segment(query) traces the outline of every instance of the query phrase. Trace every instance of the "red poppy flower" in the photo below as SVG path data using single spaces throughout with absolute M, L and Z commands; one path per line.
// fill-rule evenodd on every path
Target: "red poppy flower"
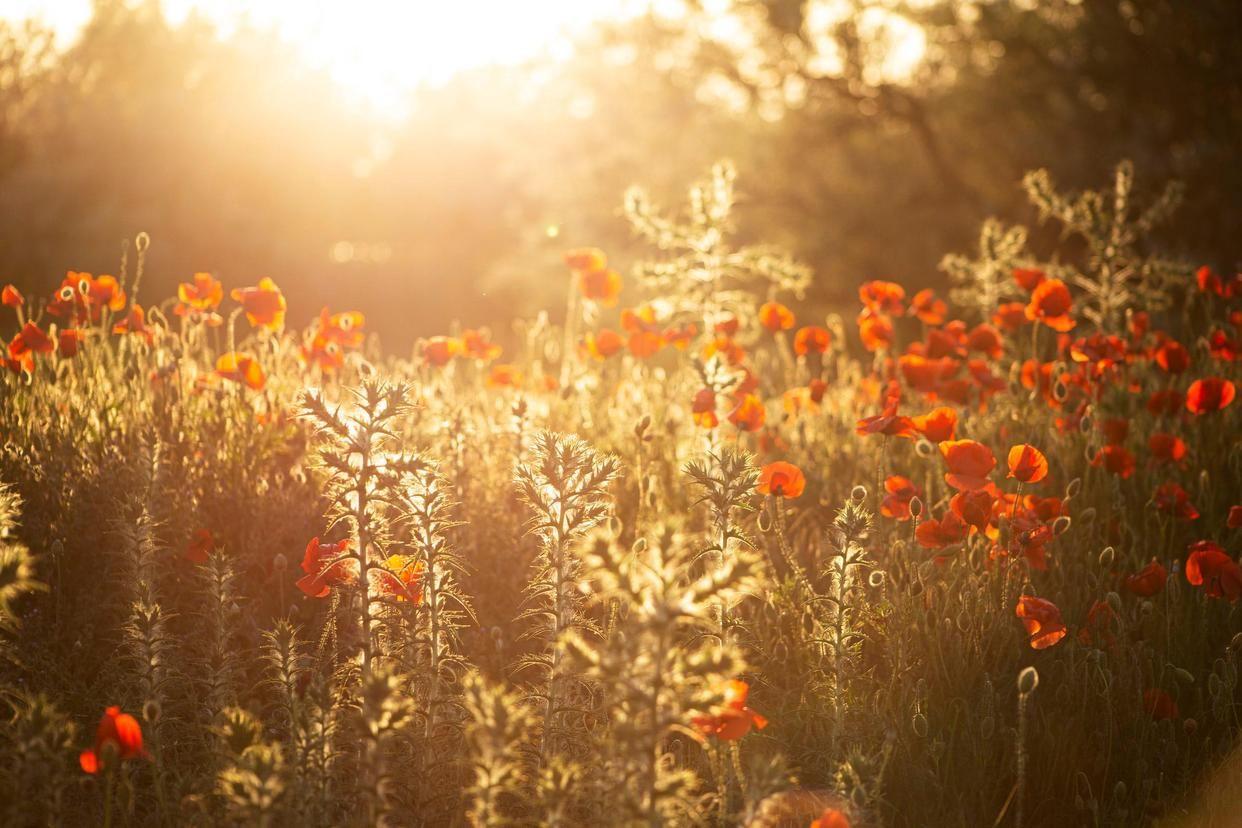
M 1223 330 L 1217 329 L 1212 332 L 1208 341 L 1210 354 L 1217 360 L 1232 362 L 1238 358 L 1240 349 L 1239 342 L 1231 337 Z
M 98 725 L 93 748 L 85 750 L 80 754 L 79 760 L 82 770 L 89 774 L 97 774 L 105 761 L 112 757 L 122 761 L 138 758 L 146 758 L 147 754 L 143 746 L 143 739 L 140 725 L 133 716 L 121 712 L 120 707 L 112 706 L 107 708 Z
M 914 497 L 922 496 L 922 490 L 907 478 L 899 475 L 887 477 L 884 484 L 886 495 L 881 504 L 881 514 L 899 521 L 911 520 L 910 503 Z
M 1103 468 L 1110 473 L 1124 479 L 1129 478 L 1135 470 L 1136 464 L 1133 454 L 1123 446 L 1107 445 L 1098 450 L 1091 462 L 1092 467 Z
M 1147 401 L 1147 411 L 1156 416 L 1173 416 L 1179 413 L 1186 402 L 1186 396 L 1181 392 L 1174 389 L 1155 391 Z
M 857 323 L 862 344 L 868 351 L 873 352 L 889 348 L 893 344 L 894 338 L 894 329 L 890 318 L 883 314 L 878 313 L 870 309 L 864 309 L 857 319 Z
M 1198 541 L 1189 547 L 1190 553 L 1186 562 L 1185 573 L 1188 582 L 1195 586 L 1203 586 L 1207 595 L 1214 598 L 1227 598 L 1231 603 L 1237 601 L 1242 594 L 1242 568 L 1216 543 L 1209 541 Z
M 256 287 L 236 288 L 231 291 L 231 298 L 242 305 L 248 320 L 252 326 L 273 330 L 278 330 L 283 327 L 286 309 L 286 300 L 278 287 L 271 278 L 264 277 Z
M 212 532 L 206 528 L 199 528 L 192 534 L 185 553 L 186 559 L 197 564 L 205 564 L 215 546 L 215 540 Z
M 265 385 L 266 379 L 262 368 L 258 362 L 252 355 L 245 353 L 230 352 L 221 355 L 216 362 L 215 373 L 220 377 L 243 385 L 254 390 L 261 390 Z
M 970 527 L 955 511 L 946 511 L 940 520 L 930 519 L 921 522 L 916 529 L 916 539 L 921 546 L 930 549 L 941 549 L 961 543 L 967 537 Z
M 778 461 L 765 465 L 762 469 L 756 488 L 759 494 L 795 499 L 801 495 L 805 489 L 806 481 L 802 471 L 796 466 L 784 461 Z
M 463 351 L 463 345 L 459 340 L 445 336 L 433 336 L 424 343 L 422 352 L 424 361 L 428 364 L 437 367 L 442 367 Z
M 731 365 L 740 365 L 745 359 L 747 351 L 733 339 L 722 335 L 714 338 L 705 344 L 703 351 L 703 359 L 708 360 L 718 355 Z
M 819 326 L 804 326 L 798 330 L 795 336 L 793 345 L 795 353 L 801 356 L 811 353 L 823 354 L 831 347 L 831 333 L 826 329 Z
M 361 346 L 365 338 L 365 316 L 360 312 L 355 311 L 339 312 L 332 315 L 326 307 L 321 310 L 316 332 L 328 342 L 333 342 L 344 348 L 353 349 Z
M 1160 432 L 1155 432 L 1149 438 L 1149 450 L 1153 459 L 1159 462 L 1179 462 L 1186 456 L 1187 446 L 1182 439 L 1171 434 Z
M 330 587 L 354 582 L 358 579 L 359 562 L 349 551 L 350 541 L 346 539 L 334 544 L 322 544 L 316 536 L 308 544 L 305 550 L 301 567 L 305 575 L 297 581 L 297 587 L 308 596 L 318 598 L 326 597 L 330 591 Z
M 67 328 L 57 332 L 57 351 L 61 357 L 67 359 L 75 357 L 80 351 L 86 337 L 85 331 L 74 328 Z
M 910 418 L 914 428 L 930 442 L 937 443 L 948 441 L 955 438 L 958 415 L 955 409 L 948 407 L 938 407 L 924 415 Z
M 563 260 L 570 269 L 576 271 L 592 271 L 604 269 L 607 265 L 607 258 L 603 251 L 594 247 L 585 247 L 568 250 L 563 255 Z
M 758 312 L 760 323 L 768 330 L 772 332 L 792 329 L 795 323 L 795 317 L 792 311 L 784 305 L 775 301 L 769 301 L 761 305 Z
M 223 285 L 209 273 L 201 272 L 193 274 L 193 281 L 180 283 L 178 287 L 178 303 L 174 308 L 174 314 L 181 316 L 191 315 L 195 312 L 202 314 L 208 314 L 215 311 L 223 300 Z
M 1233 400 L 1236 394 L 1236 389 L 1233 383 L 1227 380 L 1213 377 L 1197 380 L 1189 388 L 1186 395 L 1186 408 L 1197 415 L 1219 411 L 1228 406 Z
M 1029 638 L 1029 644 L 1033 649 L 1040 650 L 1053 646 L 1066 636 L 1067 630 L 1063 622 L 1060 610 L 1052 602 L 1032 596 L 1024 595 L 1019 598 L 1015 610 L 1016 616 L 1021 619 Z
M 1023 483 L 1037 483 L 1041 481 L 1047 476 L 1049 469 L 1047 460 L 1043 453 L 1036 448 L 1027 444 L 1023 444 L 1012 447 L 1008 455 L 1008 463 L 1009 471 L 1007 477 L 1015 479 Z
M 904 313 L 903 302 L 905 298 L 905 291 L 903 287 L 891 281 L 876 280 L 862 284 L 859 289 L 859 297 L 865 307 L 878 313 L 900 316 Z
M 1106 445 L 1115 446 L 1124 444 L 1128 436 L 1129 428 L 1129 420 L 1120 418 L 1109 418 L 1101 421 L 1100 428 L 1104 435 Z
M 859 419 L 856 425 L 856 434 L 863 436 L 875 434 L 905 438 L 912 438 L 916 432 L 912 419 L 897 414 L 899 397 L 895 395 L 890 395 L 881 414 Z
M 1157 349 L 1155 353 L 1155 361 L 1165 371 L 1172 374 L 1181 374 L 1190 367 L 1190 355 L 1187 349 L 1174 339 L 1166 339 Z
M 1137 573 L 1126 576 L 1122 582 L 1126 590 L 1139 597 L 1151 597 L 1158 593 L 1164 588 L 1168 575 L 1166 568 L 1154 558 L 1149 564 Z
M 495 363 L 490 368 L 485 384 L 490 388 L 502 388 L 506 387 L 519 388 L 525 380 L 523 372 L 512 364 Z
M 626 341 L 626 347 L 635 358 L 642 359 L 647 359 L 658 353 L 665 346 L 665 341 L 659 333 L 643 330 L 631 332 Z
M 1188 493 L 1177 483 L 1170 481 L 1159 486 L 1153 496 L 1153 502 L 1160 511 L 1166 512 L 1182 520 L 1194 520 L 1199 517 L 1199 513 L 1195 506 L 1190 502 Z
M 152 344 L 159 329 L 146 324 L 144 309 L 135 302 L 125 317 L 113 325 L 113 334 L 132 334 L 141 337 L 148 345 Z
M 957 493 L 950 499 L 950 509 L 968 525 L 982 532 L 986 532 L 992 516 L 993 506 L 995 499 L 991 493 L 985 489 L 976 489 Z
M 808 384 L 807 388 L 811 401 L 815 403 L 820 403 L 824 396 L 828 387 L 828 383 L 821 379 L 816 378 L 811 380 Z
M 924 394 L 933 395 L 939 392 L 945 382 L 953 377 L 961 369 L 961 364 L 958 360 L 948 357 L 932 359 L 916 354 L 905 354 L 899 358 L 898 363 L 902 376 L 911 388 Z
M 935 292 L 930 289 L 924 289 L 915 294 L 910 305 L 909 312 L 926 325 L 938 325 L 944 323 L 948 311 L 947 304 L 936 296 Z
M 1032 293 L 1030 301 L 1026 309 L 1027 318 L 1041 323 L 1059 332 L 1065 332 L 1073 329 L 1077 323 L 1069 315 L 1072 305 L 1072 298 L 1068 288 L 1064 282 L 1058 279 L 1049 279 L 1039 284 Z
M 1033 291 L 1047 280 L 1046 274 L 1041 270 L 1037 268 L 1015 268 L 1012 275 L 1015 281 L 1021 288 L 1029 293 Z
M 0 294 L 0 304 L 10 307 L 21 307 L 24 303 L 24 299 L 18 289 L 13 284 L 6 284 Z
M 999 358 L 1004 353 L 1004 344 L 1000 331 L 988 323 L 982 323 L 970 331 L 966 338 L 966 346 L 968 350 L 983 353 L 993 359 Z
M 951 440 L 939 443 L 939 448 L 950 470 L 945 475 L 945 480 L 956 489 L 965 491 L 985 488 L 989 482 L 988 477 L 997 464 L 991 449 L 975 440 Z
M 746 705 L 749 689 L 748 685 L 740 680 L 731 680 L 725 684 L 723 703 L 715 708 L 711 714 L 694 716 L 692 722 L 696 729 L 704 736 L 709 736 L 726 741 L 736 741 L 746 735 L 752 728 L 763 729 L 768 725 L 767 719 Z
M 735 316 L 729 315 L 716 322 L 713 327 L 713 332 L 724 337 L 732 337 L 736 335 L 740 327 L 740 320 Z
M 748 393 L 741 396 L 733 410 L 728 414 L 728 420 L 741 431 L 754 432 L 761 428 L 766 420 L 766 409 L 760 398 L 753 394 Z
M 1115 638 L 1111 630 L 1117 619 L 1117 614 L 1106 600 L 1095 600 L 1087 613 L 1086 622 L 1079 631 L 1077 636 L 1080 643 L 1090 646 L 1097 643 L 1102 646 L 1111 647 L 1115 644 Z
M 1236 505 L 1231 507 L 1228 514 L 1227 523 L 1228 528 L 1233 529 L 1242 528 L 1242 505 Z
M 336 341 L 331 340 L 321 332 L 315 332 L 309 343 L 300 346 L 300 356 L 307 364 L 318 368 L 325 373 L 333 373 L 343 367 L 345 355 L 341 345 Z
M 577 277 L 579 289 L 584 298 L 595 302 L 604 307 L 612 307 L 617 304 L 623 285 L 622 277 L 617 271 L 603 268 L 598 270 L 579 271 Z
M 467 329 L 462 332 L 461 338 L 462 354 L 467 357 L 482 362 L 493 360 L 499 358 L 503 351 L 501 346 L 491 341 L 490 334 L 485 330 Z
M 811 822 L 810 828 L 851 828 L 851 822 L 846 814 L 842 811 L 836 808 L 829 807 L 824 810 L 819 817 Z
M 617 332 L 611 329 L 602 329 L 597 333 L 587 333 L 584 339 L 584 347 L 587 353 L 596 360 L 603 361 L 620 352 L 625 346 L 625 342 Z
M 700 427 L 710 429 L 715 428 L 719 422 L 716 412 L 716 394 L 712 388 L 702 388 L 694 396 L 691 409 L 693 421 Z
M 1024 303 L 1018 302 L 1008 302 L 1000 305 L 992 318 L 992 323 L 1002 330 L 1011 332 L 1018 330 L 1029 321 L 1026 316 Z
M 115 278 L 109 275 L 103 275 L 97 278 L 88 273 L 69 271 L 47 308 L 53 316 L 68 318 L 74 323 L 99 322 L 104 308 L 118 312 L 125 307 L 125 296 Z
M 1167 693 L 1157 688 L 1150 688 L 1143 693 L 1143 708 L 1145 713 L 1155 720 L 1177 719 L 1179 715 L 1178 707 L 1172 697 Z
M 28 355 L 52 353 L 56 346 L 55 342 L 34 323 L 28 321 L 8 344 L 8 353 L 10 358 L 14 360 L 21 360 Z

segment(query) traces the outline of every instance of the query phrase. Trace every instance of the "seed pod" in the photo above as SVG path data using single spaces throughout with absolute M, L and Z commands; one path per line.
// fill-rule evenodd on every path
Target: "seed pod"
M 646 550 L 647 546 L 647 539 L 644 537 L 639 537 L 634 542 L 632 546 L 632 551 L 636 554 L 640 554 Z
M 1228 644 L 1228 649 L 1235 653 L 1242 652 L 1242 631 L 1233 636 L 1229 645 Z
M 924 438 L 919 438 L 915 445 L 916 453 L 920 456 L 925 458 L 933 456 L 935 449 L 931 442 L 930 442 Z
M 992 716 L 985 716 L 980 722 L 980 735 L 984 741 L 990 741 L 994 733 L 995 727 L 995 718 Z
M 1119 801 L 1124 800 L 1127 794 L 1127 787 L 1123 781 L 1118 781 L 1114 787 L 1113 795 L 1115 799 Z
M 1039 681 L 1039 674 L 1035 667 L 1029 666 L 1019 672 L 1017 680 L 1017 687 L 1020 695 L 1024 697 L 1027 696 L 1037 688 Z
M 1183 731 L 1188 736 L 1192 736 L 1197 730 L 1198 725 L 1196 720 L 1192 718 L 1187 718 L 1183 720 Z
M 1079 429 L 1081 433 L 1087 434 L 1091 432 L 1093 427 L 1093 418 L 1089 415 L 1084 415 L 1079 422 Z
M 281 573 L 285 571 L 287 567 L 287 557 L 282 553 L 277 553 L 273 558 L 273 570 L 277 573 Z
M 155 724 L 159 721 L 162 711 L 160 704 L 157 700 L 152 699 L 146 701 L 143 706 L 143 716 L 144 720 L 151 724 Z
M 1056 518 L 1053 523 L 1052 528 L 1054 535 L 1060 535 L 1065 533 L 1070 527 L 1071 523 L 1071 519 L 1067 516 L 1062 515 Z
M 1076 477 L 1066 486 L 1065 499 L 1072 499 L 1080 493 L 1082 485 L 1082 481 L 1080 477 Z
M 852 488 L 851 497 L 854 501 L 861 502 L 865 500 L 867 496 L 867 490 L 865 486 L 861 485 L 857 485 Z
M 1053 397 L 1058 402 L 1064 402 L 1068 396 L 1068 388 L 1059 378 L 1053 387 Z
M 912 517 L 916 519 L 920 517 L 923 510 L 923 503 L 920 497 L 916 496 L 909 501 L 909 510 Z
M 1111 545 L 1103 549 L 1098 558 L 1099 567 L 1106 569 L 1111 567 L 1115 558 L 1115 549 Z
M 1114 591 L 1109 591 L 1105 597 L 1106 602 L 1113 611 L 1115 613 L 1119 616 L 1121 616 L 1123 609 L 1122 599 L 1118 593 Z
M 1186 684 L 1195 684 L 1195 679 L 1193 674 L 1183 668 L 1173 667 L 1172 671 L 1178 680 Z

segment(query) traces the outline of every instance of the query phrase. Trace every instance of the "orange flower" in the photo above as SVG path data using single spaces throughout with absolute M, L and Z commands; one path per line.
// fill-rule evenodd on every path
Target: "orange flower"
M 1151 597 L 1158 593 L 1164 588 L 1168 575 L 1166 568 L 1154 559 L 1149 564 L 1137 573 L 1126 576 L 1122 582 L 1126 590 L 1139 597 Z
M 569 250 L 563 254 L 563 260 L 570 269 L 576 271 L 591 271 L 604 269 L 607 265 L 607 260 L 603 251 L 593 247 L 586 247 Z
M 939 443 L 940 451 L 947 463 L 949 470 L 945 475 L 945 481 L 958 490 L 965 491 L 985 488 L 989 483 L 988 476 L 996 465 L 996 460 L 991 450 L 986 446 L 974 440 L 952 440 Z
M 1067 630 L 1062 620 L 1060 611 L 1052 602 L 1032 596 L 1024 595 L 1019 598 L 1015 611 L 1016 616 L 1021 619 L 1029 637 L 1029 644 L 1033 649 L 1040 650 L 1053 646 L 1066 636 Z
M 1034 447 L 1027 444 L 1023 444 L 1012 447 L 1008 455 L 1008 462 L 1009 472 L 1007 477 L 1016 479 L 1022 483 L 1037 483 L 1041 481 L 1047 476 L 1049 469 L 1047 460 L 1043 453 Z
M 626 341 L 626 347 L 635 358 L 646 359 L 658 353 L 665 346 L 665 340 L 659 333 L 643 330 L 631 332 Z
M 118 335 L 127 333 L 139 336 L 145 341 L 147 345 L 152 345 L 159 328 L 147 325 L 145 319 L 145 310 L 135 302 L 131 307 L 127 315 L 113 326 L 113 333 Z
M 938 407 L 924 415 L 913 417 L 911 421 L 916 431 L 923 435 L 929 442 L 938 443 L 954 439 L 958 417 L 956 410 L 949 407 Z
M 596 333 L 587 333 L 583 344 L 586 352 L 596 360 L 602 361 L 620 352 L 625 346 L 625 342 L 616 331 L 609 329 L 603 329 Z
M 826 329 L 819 326 L 804 326 L 798 330 L 795 335 L 793 348 L 796 354 L 804 356 L 810 353 L 822 354 L 827 352 L 831 345 L 831 333 Z
M 1024 290 L 1028 292 L 1032 292 L 1047 280 L 1047 276 L 1042 270 L 1035 268 L 1015 268 L 1013 271 L 1013 277 L 1016 283 Z
M 829 807 L 824 810 L 819 817 L 811 822 L 810 828 L 851 828 L 851 822 L 844 812 L 836 808 Z
M 891 320 L 887 316 L 875 312 L 870 309 L 864 309 L 857 319 L 857 323 L 861 340 L 865 348 L 872 353 L 890 347 L 894 340 L 894 330 Z
M 1123 446 L 1113 445 L 1107 445 L 1098 450 L 1091 462 L 1092 467 L 1101 467 L 1110 473 L 1124 479 L 1130 477 L 1136 469 L 1136 463 L 1133 454 Z
M 6 284 L 0 294 L 0 304 L 11 307 L 21 307 L 24 303 L 24 299 L 21 294 L 15 286 L 11 284 Z
M 300 356 L 307 364 L 318 368 L 325 373 L 332 373 L 343 368 L 345 355 L 341 345 L 336 341 L 330 339 L 320 330 L 316 331 L 308 344 L 303 344 L 300 348 Z
M 778 461 L 765 465 L 762 469 L 756 488 L 759 494 L 795 499 L 801 495 L 805 489 L 806 481 L 802 471 L 796 466 L 784 461 Z
M 1155 353 L 1155 361 L 1165 372 L 1173 374 L 1181 374 L 1190 367 L 1190 355 L 1186 348 L 1174 339 L 1165 339 L 1157 349 Z
M 1157 688 L 1150 688 L 1143 693 L 1143 709 L 1152 719 L 1158 721 L 1176 719 L 1179 715 L 1178 707 L 1172 697 L 1167 693 Z
M 784 305 L 775 301 L 767 301 L 758 310 L 760 323 L 768 330 L 774 332 L 791 329 L 795 323 L 795 317 L 792 311 Z
M 921 496 L 922 490 L 905 477 L 894 475 L 885 479 L 884 488 L 887 493 L 881 504 L 881 514 L 899 521 L 911 520 L 910 503 L 914 497 Z
M 766 409 L 759 397 L 750 393 L 745 393 L 737 402 L 737 406 L 728 414 L 728 420 L 741 431 L 754 432 L 761 428 L 766 420 Z
M 206 562 L 215 546 L 215 540 L 212 532 L 206 528 L 199 528 L 193 533 L 185 553 L 185 558 L 193 563 L 202 564 Z
M 1049 279 L 1039 284 L 1032 293 L 1030 302 L 1026 309 L 1026 315 L 1029 320 L 1040 322 L 1058 332 L 1066 332 L 1074 328 L 1077 323 L 1068 315 L 1072 305 L 1072 298 L 1068 288 L 1064 282 L 1058 279 Z
M 612 307 L 616 305 L 623 285 L 621 275 L 614 270 L 608 269 L 578 271 L 578 284 L 580 292 L 585 298 L 596 302 L 605 307 Z
M 966 338 L 966 346 L 968 350 L 982 353 L 993 359 L 999 358 L 1004 353 L 1004 345 L 1000 331 L 988 323 L 982 323 L 970 331 Z
M 1185 404 L 1188 410 L 1197 415 L 1219 411 L 1230 405 L 1236 394 L 1236 389 L 1233 383 L 1227 380 L 1212 377 L 1195 381 L 1187 391 Z
M 918 525 L 915 533 L 918 543 L 925 548 L 932 549 L 941 549 L 961 543 L 967 537 L 970 527 L 955 511 L 946 511 L 940 520 L 930 519 L 924 521 Z
M 888 398 L 881 414 L 868 417 L 858 420 L 856 426 L 856 434 L 860 436 L 878 434 L 910 439 L 915 433 L 915 425 L 911 419 L 897 414 L 899 397 L 893 395 Z
M 359 562 L 349 551 L 350 541 L 346 539 L 334 544 L 324 544 L 316 537 L 310 540 L 305 550 L 301 567 L 305 575 L 296 582 L 297 587 L 309 597 L 322 598 L 328 595 L 332 586 L 356 582 L 358 576 Z
M 444 336 L 433 336 L 424 342 L 422 354 L 424 360 L 427 364 L 437 367 L 445 366 L 449 361 L 462 352 L 463 346 L 459 340 Z
M 702 388 L 694 396 L 691 409 L 693 421 L 700 427 L 710 429 L 715 428 L 719 422 L 715 411 L 716 407 L 716 394 L 712 388 Z
M 257 360 L 248 353 L 229 352 L 221 355 L 216 362 L 215 372 L 217 376 L 246 386 L 254 390 L 261 390 L 265 385 L 266 378 L 262 369 Z
M 1024 303 L 1019 302 L 1008 302 L 1000 305 L 992 318 L 992 323 L 1002 330 L 1011 332 L 1019 329 L 1029 321 L 1026 316 Z
M 86 335 L 84 331 L 72 327 L 58 331 L 57 337 L 57 350 L 61 358 L 69 359 L 75 357 L 81 349 L 82 345 L 85 341 Z
M 891 281 L 876 280 L 862 284 L 859 289 L 860 300 L 866 308 L 877 313 L 901 316 L 904 312 L 903 302 L 905 298 L 905 291 L 903 287 Z
M 493 388 L 506 387 L 520 387 L 525 379 L 523 374 L 515 365 L 498 363 L 492 365 L 486 381 L 486 385 Z
M 223 299 L 223 285 L 209 273 L 201 272 L 193 275 L 193 281 L 180 283 L 178 287 L 178 303 L 174 308 L 174 314 L 181 316 L 193 316 L 195 312 L 199 314 L 210 314 L 218 308 Z
M 937 297 L 932 289 L 924 289 L 914 295 L 909 309 L 911 314 L 927 325 L 938 325 L 944 323 L 948 310 L 946 303 Z
M 693 716 L 692 723 L 703 736 L 709 736 L 726 741 L 736 741 L 746 735 L 753 727 L 761 730 L 767 726 L 768 722 L 766 718 L 746 705 L 749 689 L 748 685 L 740 680 L 730 680 L 724 687 L 722 704 L 716 707 L 710 715 Z
M 1216 543 L 1209 541 L 1199 541 L 1189 546 L 1190 554 L 1186 562 L 1185 575 L 1188 582 L 1194 586 L 1203 586 L 1207 595 L 1214 598 L 1226 598 L 1232 603 L 1242 596 L 1242 568 Z
M 950 508 L 965 524 L 985 533 L 992 517 L 993 506 L 995 499 L 991 493 L 985 489 L 979 489 L 960 492 L 954 495 L 950 502 Z
M 365 317 L 361 312 L 353 311 L 330 314 L 327 308 L 323 308 L 317 325 L 318 334 L 324 337 L 325 341 L 334 342 L 344 348 L 354 349 L 361 346 L 365 337 L 363 330 L 365 323 Z
M 392 598 L 399 602 L 406 602 L 416 605 L 421 605 L 423 598 L 423 577 L 425 570 L 424 564 L 412 556 L 398 555 L 391 555 L 380 565 L 374 565 L 368 568 L 368 578 L 375 593 L 381 596 Z
M 89 774 L 97 774 L 102 765 L 114 758 L 123 761 L 138 758 L 145 758 L 149 755 L 144 751 L 141 727 L 132 715 L 122 713 L 119 707 L 112 706 L 107 708 L 98 725 L 93 748 L 85 750 L 80 754 L 79 761 L 82 770 Z
M 1148 446 L 1152 458 L 1158 462 L 1179 462 L 1186 456 L 1187 446 L 1182 439 L 1171 434 L 1160 432 L 1156 432 L 1149 437 Z
M 480 361 L 488 361 L 498 358 L 504 351 L 500 345 L 491 342 L 489 333 L 483 330 L 467 329 L 462 332 L 461 338 L 462 354 L 467 357 Z
M 57 344 L 34 323 L 28 321 L 8 344 L 8 352 L 11 359 L 20 361 L 28 356 L 32 359 L 34 354 L 47 354 L 52 352 Z
M 286 301 L 278 287 L 271 278 L 264 277 L 257 287 L 236 288 L 231 291 L 231 298 L 242 305 L 248 320 L 252 326 L 273 330 L 278 330 L 283 327 L 286 309 Z

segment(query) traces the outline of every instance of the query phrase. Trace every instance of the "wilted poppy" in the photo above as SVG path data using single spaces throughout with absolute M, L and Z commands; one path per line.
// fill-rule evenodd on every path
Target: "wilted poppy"
M 220 355 L 216 362 L 215 373 L 222 378 L 241 384 L 254 390 L 262 390 L 265 384 L 266 378 L 261 366 L 253 356 L 247 353 L 230 352 Z
M 107 708 L 98 725 L 93 747 L 82 752 L 78 758 L 82 770 L 89 774 L 95 774 L 99 772 L 104 763 L 112 757 L 122 761 L 138 758 L 146 758 L 147 754 L 143 746 L 143 738 L 140 725 L 133 716 L 121 712 L 120 707 L 112 706 Z
M 186 559 L 194 563 L 201 564 L 206 562 L 215 546 L 215 540 L 212 532 L 206 528 L 199 528 L 192 534 L 185 553 Z
M 278 287 L 270 277 L 264 277 L 256 287 L 236 288 L 231 291 L 231 297 L 242 305 L 248 320 L 252 326 L 273 330 L 278 330 L 283 327 L 286 309 L 286 300 Z
M 772 332 L 792 329 L 795 323 L 795 317 L 793 313 L 787 306 L 775 301 L 768 301 L 761 305 L 758 312 L 759 320 L 763 327 Z
M 1149 564 L 1137 573 L 1126 576 L 1123 580 L 1123 584 L 1126 590 L 1139 597 L 1151 597 L 1158 593 L 1164 588 L 1168 575 L 1166 568 L 1154 558 Z
M 1026 308 L 1027 319 L 1041 323 L 1059 332 L 1065 332 L 1073 329 L 1077 323 L 1069 315 L 1072 305 L 1072 298 L 1068 288 L 1064 282 L 1058 279 L 1050 279 L 1040 283 L 1032 292 L 1031 299 Z
M 1198 380 L 1191 385 L 1186 394 L 1186 408 L 1195 414 L 1199 415 L 1219 411 L 1228 406 L 1234 399 L 1237 390 L 1232 382 L 1219 378 L 1212 377 Z
M 1059 608 L 1050 601 L 1032 596 L 1022 595 L 1018 600 L 1015 610 L 1016 616 L 1021 619 L 1029 638 L 1029 644 L 1033 649 L 1040 650 L 1053 646 L 1066 636 L 1067 632 Z
M 1037 483 L 1041 481 L 1047 476 L 1049 469 L 1047 460 L 1044 454 L 1033 446 L 1026 444 L 1012 446 L 1007 458 L 1009 471 L 1007 477 L 1015 479 L 1022 483 Z
M 958 490 L 972 490 L 985 488 L 989 482 L 988 477 L 996 465 L 996 460 L 990 448 L 974 440 L 951 440 L 939 443 L 939 448 L 948 466 L 948 471 L 945 475 L 945 481 Z
M 827 329 L 819 326 L 806 326 L 799 329 L 795 335 L 793 347 L 796 354 L 805 355 L 812 353 L 824 354 L 831 345 L 831 334 Z
M 1209 541 L 1198 541 L 1189 547 L 1190 553 L 1186 561 L 1185 574 L 1187 581 L 1194 586 L 1204 586 L 1207 596 L 1217 598 L 1227 598 L 1231 603 L 1237 601 L 1242 594 L 1242 568 L 1216 543 Z
M 723 703 L 715 708 L 711 714 L 692 717 L 692 723 L 703 736 L 709 736 L 726 741 L 736 741 L 746 735 L 752 728 L 763 729 L 768 725 L 767 719 L 746 705 L 749 689 L 748 685 L 740 680 L 731 680 L 725 684 Z
M 762 468 L 756 488 L 759 494 L 795 499 L 801 495 L 805 489 L 806 481 L 802 471 L 796 465 L 783 461 L 777 461 L 767 464 Z

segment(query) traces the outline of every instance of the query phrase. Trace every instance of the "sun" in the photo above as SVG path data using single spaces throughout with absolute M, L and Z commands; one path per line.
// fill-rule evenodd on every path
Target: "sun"
M 467 2 L 428 2 L 424 0 L 338 0 L 334 2 L 308 2 L 304 0 L 163 0 L 164 13 L 174 25 L 193 15 L 201 15 L 215 24 L 224 36 L 247 23 L 293 45 L 311 65 L 328 72 L 342 88 L 382 111 L 401 110 L 411 91 L 421 85 L 441 83 L 461 71 L 489 65 L 510 65 L 536 58 L 569 54 L 571 37 L 600 20 L 617 19 L 636 12 L 643 5 L 630 0 L 474 0 Z M 91 0 L 14 0 L 5 13 L 12 17 L 36 16 L 52 26 L 64 44 L 91 18 Z

